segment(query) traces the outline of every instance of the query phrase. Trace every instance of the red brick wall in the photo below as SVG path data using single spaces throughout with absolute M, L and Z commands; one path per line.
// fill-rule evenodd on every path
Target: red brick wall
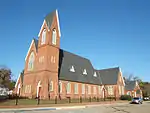
M 48 98 L 49 93 L 50 94 L 50 98 L 55 98 L 56 95 L 57 97 L 59 93 L 58 90 L 58 73 L 59 55 L 60 39 L 58 29 L 57 21 L 56 16 L 54 16 L 54 20 L 50 29 L 49 31 L 45 22 L 42 30 L 43 32 L 44 28 L 45 28 L 47 32 L 46 36 L 46 43 L 43 45 L 41 45 L 41 34 L 40 34 L 38 46 L 38 50 L 37 51 L 34 42 L 31 46 L 31 48 L 28 55 L 27 54 L 27 58 L 25 62 L 24 77 L 24 82 L 21 94 L 21 96 L 26 96 L 32 98 L 36 97 L 37 89 L 37 85 L 40 80 L 41 82 L 41 86 L 40 97 L 44 99 Z M 86 84 L 85 85 L 87 88 L 88 91 L 88 87 L 87 86 L 91 86 L 91 94 L 88 94 L 87 90 L 84 95 L 83 93 L 82 95 L 82 83 L 78 83 L 78 94 L 74 94 L 74 84 L 77 82 L 70 82 L 71 84 L 71 92 L 70 94 L 66 94 L 65 87 L 65 85 L 67 81 L 63 81 L 62 79 L 63 88 L 63 92 L 59 95 L 63 98 L 67 97 L 65 96 L 69 96 L 72 98 L 78 98 L 81 96 L 85 98 L 90 97 L 102 97 L 102 90 L 99 94 L 98 85 Z M 31 72 L 27 70 L 28 66 L 29 57 L 32 51 L 33 51 L 35 56 L 34 68 Z M 57 42 L 56 46 L 52 45 L 52 32 L 53 28 L 55 28 L 57 32 Z M 53 81 L 53 91 L 48 92 L 48 86 L 49 80 Z M 118 97 L 118 89 L 117 85 L 114 85 L 114 92 L 117 92 L 115 93 Z M 30 88 L 30 92 L 26 92 L 25 91 L 25 87 L 28 85 L 32 86 L 26 91 L 29 91 Z M 93 87 L 96 86 L 97 92 L 96 94 L 93 94 Z M 52 62 L 51 59 L 52 56 L 55 57 L 55 62 Z M 39 60 L 42 56 L 43 57 L 43 61 L 41 62 L 39 62 Z M 105 93 L 107 97 L 108 96 L 106 91 Z M 120 82 L 118 82 L 118 84 L 123 84 Z

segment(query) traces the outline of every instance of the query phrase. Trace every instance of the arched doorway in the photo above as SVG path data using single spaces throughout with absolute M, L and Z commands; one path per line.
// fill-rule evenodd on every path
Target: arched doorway
M 41 96 L 40 95 L 41 89 L 41 81 L 39 81 L 37 87 L 37 97 Z

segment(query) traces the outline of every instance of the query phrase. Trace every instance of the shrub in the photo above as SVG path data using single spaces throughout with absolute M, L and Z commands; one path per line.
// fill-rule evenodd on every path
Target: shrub
M 120 100 L 127 100 L 129 101 L 133 98 L 129 95 L 121 95 Z

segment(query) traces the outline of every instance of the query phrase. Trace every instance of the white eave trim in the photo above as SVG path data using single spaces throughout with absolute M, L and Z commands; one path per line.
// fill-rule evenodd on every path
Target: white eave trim
M 39 33 L 38 36 L 39 37 L 42 31 L 42 29 L 45 23 L 45 18 L 44 20 Z
M 121 74 L 121 78 L 123 82 L 123 83 L 125 87 L 125 84 L 122 74 L 121 68 L 119 68 Z
M 28 50 L 27 54 L 25 58 L 25 62 L 27 58 L 27 57 L 32 46 L 34 42 L 34 41 L 33 39 Z
M 15 87 L 16 88 L 20 77 L 20 73 L 19 75 L 16 82 Z
M 59 35 L 60 38 L 61 36 L 60 27 L 59 23 L 58 10 L 56 8 L 56 15 L 58 27 Z

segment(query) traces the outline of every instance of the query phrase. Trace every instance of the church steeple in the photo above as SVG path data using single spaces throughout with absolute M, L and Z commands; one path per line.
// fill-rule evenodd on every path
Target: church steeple
M 58 15 L 58 11 L 56 10 L 50 13 L 45 17 L 39 33 L 38 35 L 39 39 L 39 47 L 46 44 L 52 45 L 59 48 L 59 42 L 61 35 L 59 21 Z

